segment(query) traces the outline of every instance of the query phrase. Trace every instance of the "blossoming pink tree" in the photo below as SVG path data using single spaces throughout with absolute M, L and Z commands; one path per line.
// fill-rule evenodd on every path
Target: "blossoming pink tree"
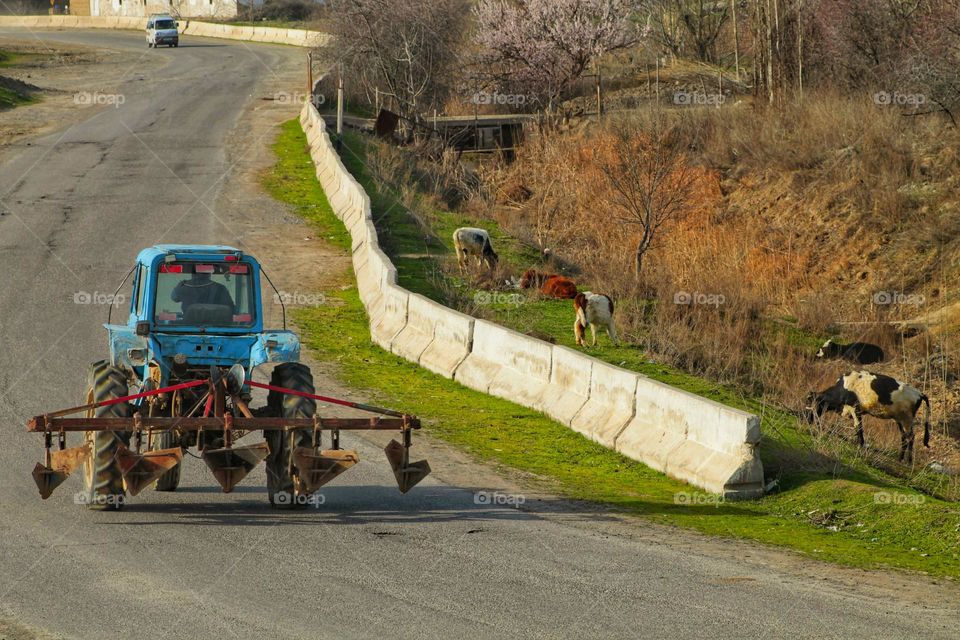
M 476 36 L 478 77 L 489 88 L 501 91 L 510 91 L 533 98 L 548 111 L 554 110 L 558 102 L 595 59 L 608 52 L 625 47 L 635 42 L 640 34 L 633 18 L 637 0 L 479 0 L 474 9 L 477 25 Z

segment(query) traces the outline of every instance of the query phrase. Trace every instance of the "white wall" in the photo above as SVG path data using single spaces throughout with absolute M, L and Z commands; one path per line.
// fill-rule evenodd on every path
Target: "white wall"
M 234 0 L 91 0 L 91 15 L 109 17 L 119 16 L 126 17 L 145 17 L 154 13 L 167 13 L 175 17 L 182 18 L 204 17 L 229 18 L 236 17 L 238 10 L 238 3 Z

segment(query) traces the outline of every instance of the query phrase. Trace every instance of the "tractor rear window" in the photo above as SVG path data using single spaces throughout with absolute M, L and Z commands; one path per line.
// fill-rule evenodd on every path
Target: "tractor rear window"
M 155 305 L 155 323 L 159 326 L 239 327 L 251 326 L 255 321 L 253 272 L 250 265 L 239 262 L 228 263 L 172 262 L 162 264 L 157 275 L 157 291 Z

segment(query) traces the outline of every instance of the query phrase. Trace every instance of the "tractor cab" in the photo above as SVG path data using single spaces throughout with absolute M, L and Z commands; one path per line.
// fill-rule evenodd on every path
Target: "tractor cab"
M 190 376 L 189 371 L 206 371 L 211 366 L 232 366 L 239 363 L 248 375 L 259 365 L 268 362 L 296 362 L 299 357 L 299 341 L 296 335 L 286 329 L 264 330 L 263 298 L 261 288 L 262 268 L 254 258 L 233 247 L 193 245 L 159 245 L 141 251 L 128 278 L 133 278 L 128 320 L 126 325 L 106 324 L 111 348 L 111 359 L 116 366 L 132 370 L 141 380 L 152 377 L 161 383 Z M 152 365 L 160 370 L 152 375 L 149 370 Z

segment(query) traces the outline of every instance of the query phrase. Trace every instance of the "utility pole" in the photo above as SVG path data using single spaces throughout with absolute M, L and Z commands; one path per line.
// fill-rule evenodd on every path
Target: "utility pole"
M 313 52 L 308 50 L 307 57 L 307 74 L 308 94 L 311 104 L 315 103 L 313 93 L 314 89 L 313 76 Z
M 343 85 L 342 64 L 338 70 L 337 106 L 336 132 L 337 134 L 337 149 L 339 150 L 342 144 L 343 122 L 344 98 Z
M 736 79 L 739 84 L 740 81 L 739 45 L 738 25 L 736 7 L 737 0 L 730 0 L 732 15 L 734 33 L 735 47 L 735 69 Z
M 598 121 L 602 115 L 603 104 L 602 101 L 602 84 L 601 67 L 599 59 L 597 59 L 595 65 L 596 63 L 596 98 L 597 116 Z
M 660 101 L 660 57 L 658 52 L 656 59 L 656 68 L 655 85 L 657 104 L 659 107 Z
M 799 0 L 798 7 L 797 29 L 798 33 L 798 78 L 799 98 L 802 103 L 803 97 L 803 25 L 802 18 L 803 0 Z

